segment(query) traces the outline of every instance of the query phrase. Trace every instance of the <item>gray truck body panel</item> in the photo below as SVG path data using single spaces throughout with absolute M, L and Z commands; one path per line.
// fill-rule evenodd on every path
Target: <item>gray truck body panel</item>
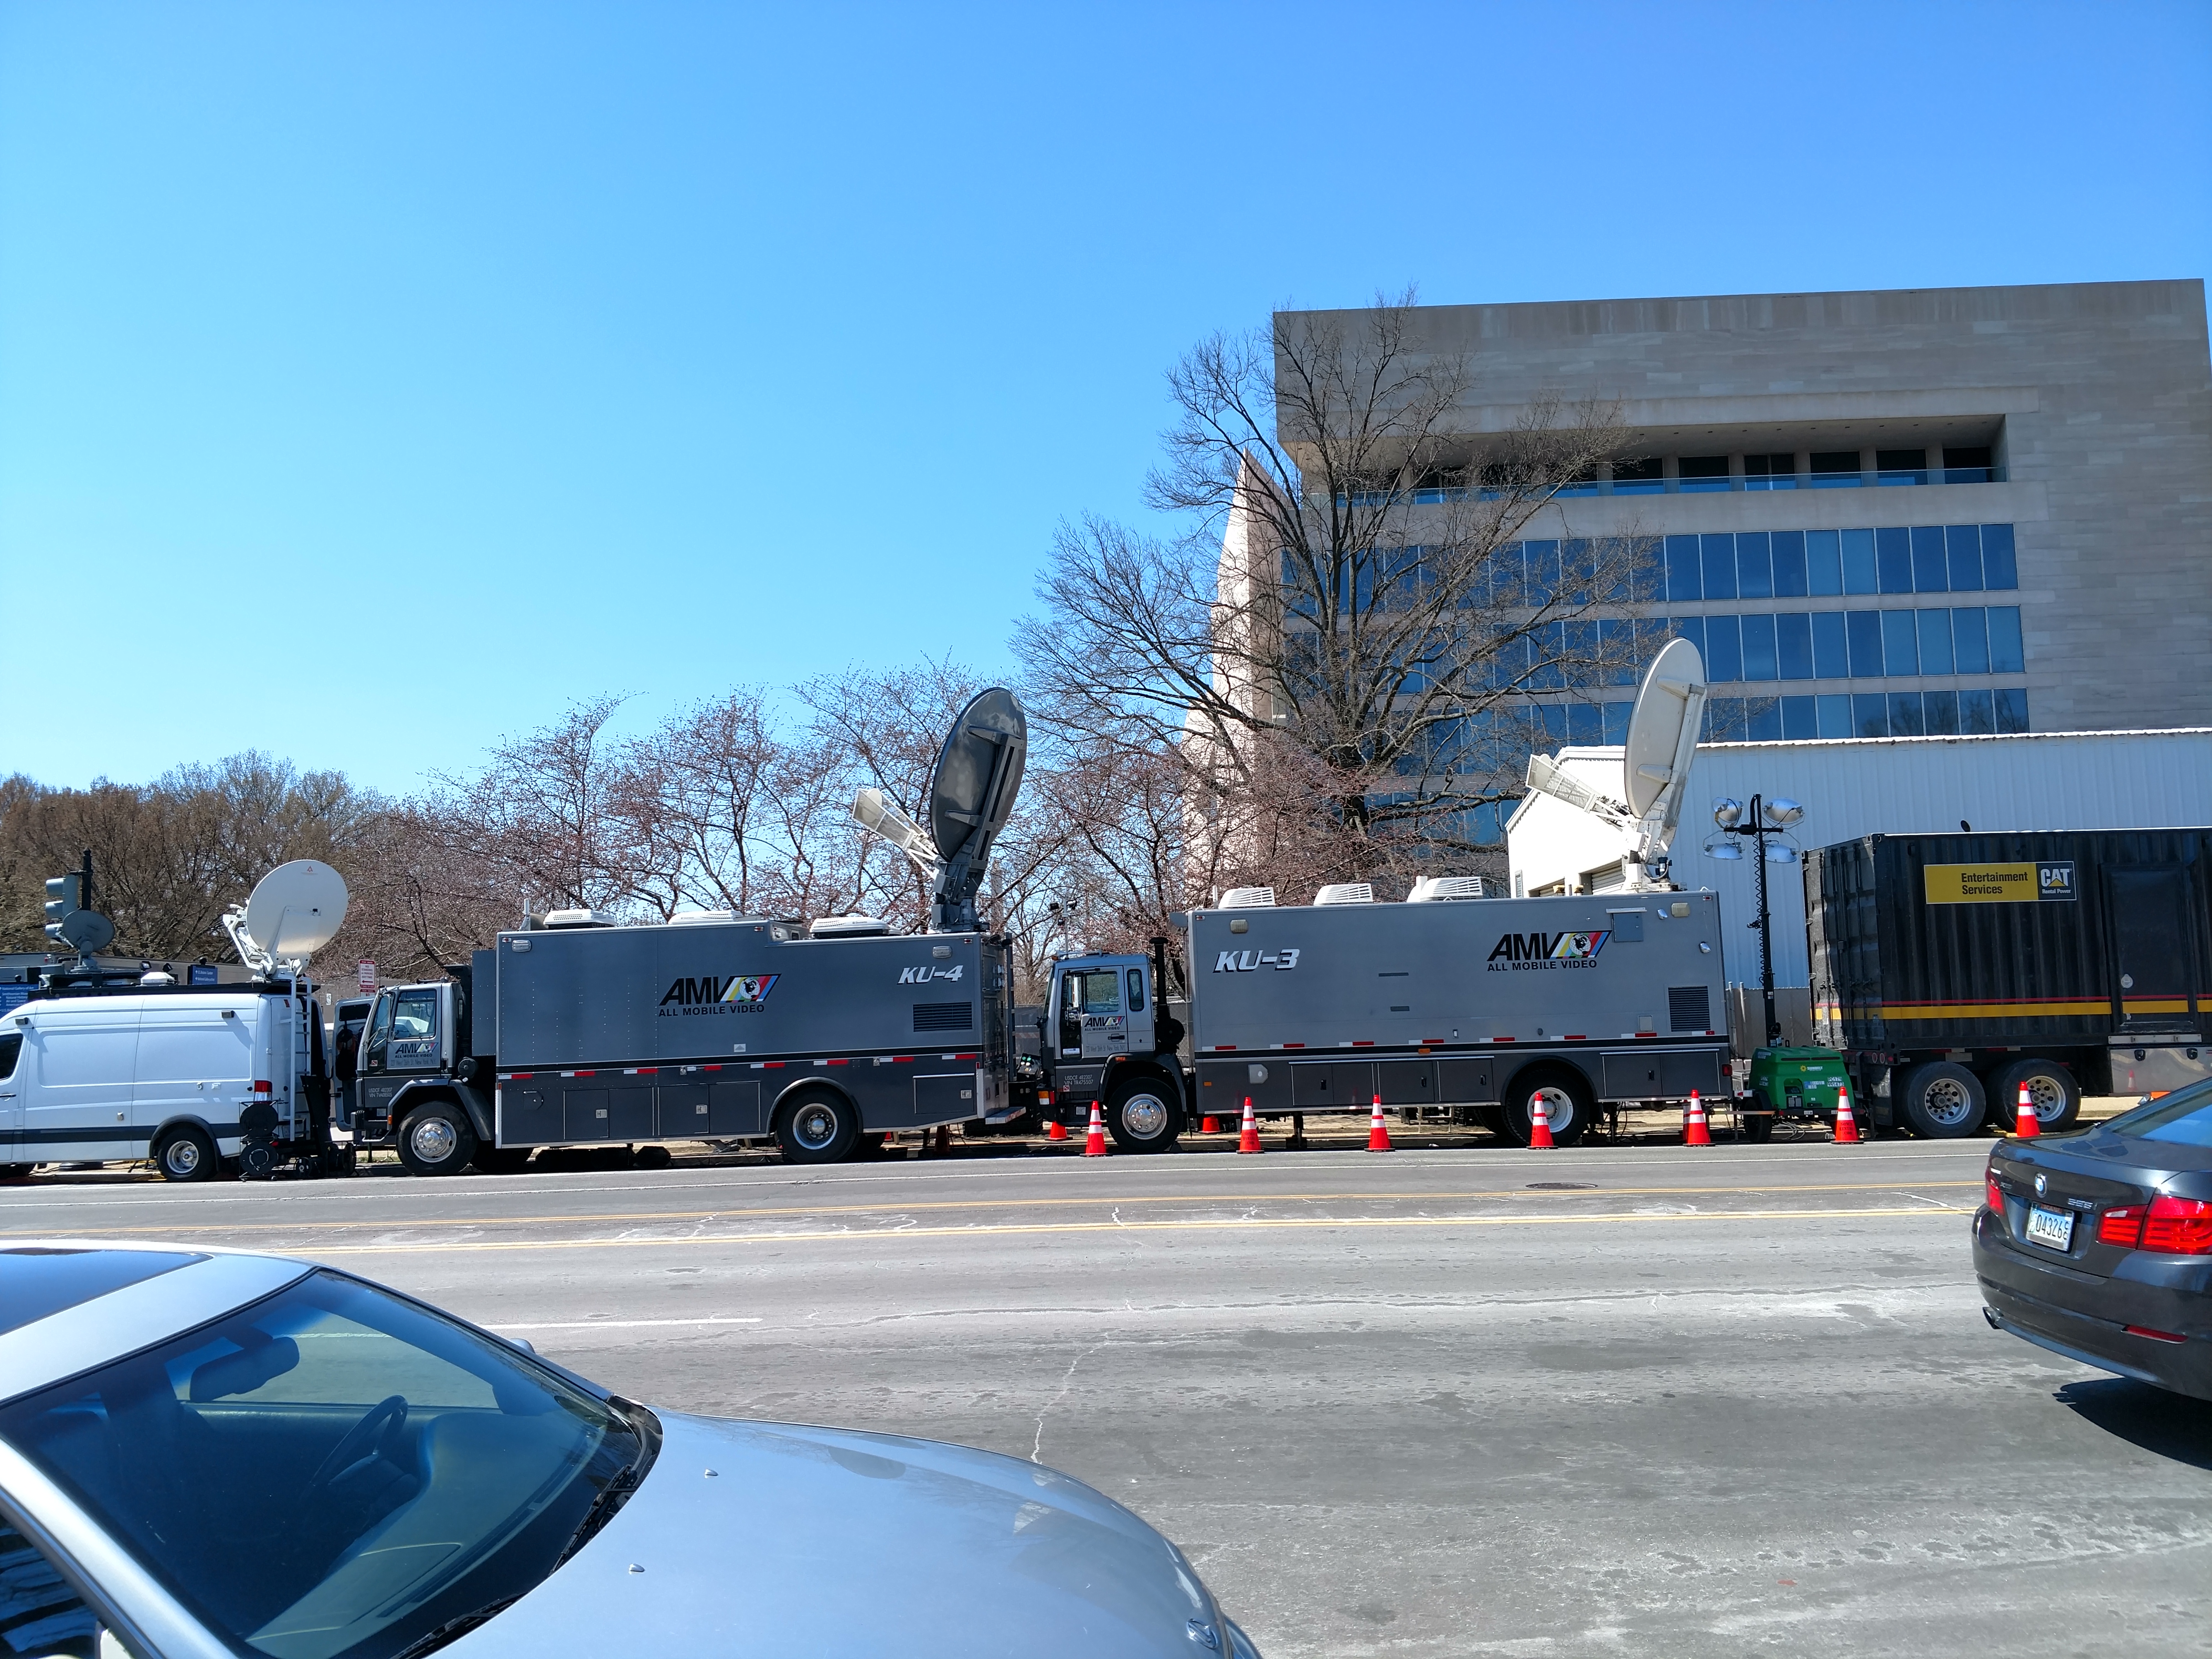
M 772 1133 L 778 1103 L 797 1087 L 830 1086 L 854 1100 L 864 1130 L 878 1132 L 978 1119 L 1006 1109 L 1011 1041 L 1007 951 L 1003 944 L 974 933 L 811 939 L 786 925 L 744 918 L 727 922 L 532 931 L 500 935 L 490 975 L 477 967 L 471 1046 L 498 1056 L 500 1145 L 756 1137 Z
M 1722 1088 L 1727 1047 L 1717 896 L 1698 892 L 1200 911 L 1191 913 L 1191 1036 L 1201 1110 L 1228 1115 L 1249 1094 L 1258 1112 L 1364 1109 L 1378 1093 L 1386 1106 L 1492 1103 L 1531 1058 L 1564 1058 L 1581 1068 L 1601 1100 L 1675 1098 Z

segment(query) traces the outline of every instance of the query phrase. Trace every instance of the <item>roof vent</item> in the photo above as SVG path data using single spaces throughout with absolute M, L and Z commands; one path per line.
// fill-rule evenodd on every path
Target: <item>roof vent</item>
M 1370 904 L 1375 902 L 1371 883 L 1328 884 L 1319 888 L 1314 901 L 1316 906 Z
M 609 927 L 615 925 L 611 920 L 599 917 L 590 907 L 551 910 L 543 917 L 543 926 L 549 929 Z
M 1231 888 L 1222 894 L 1217 908 L 1226 910 L 1257 908 L 1273 908 L 1276 903 L 1275 892 L 1272 886 Z
M 889 934 L 890 927 L 887 921 L 860 913 L 817 918 L 810 925 L 810 937 L 817 938 L 880 936 Z
M 1485 896 L 1483 880 L 1479 877 L 1462 876 L 1427 878 L 1416 882 L 1408 897 L 1408 902 L 1443 902 L 1480 899 Z
M 669 917 L 669 925 L 695 925 L 726 922 L 735 919 L 736 912 L 722 908 L 721 910 L 693 910 L 678 912 Z
M 150 987 L 172 986 L 176 983 L 174 976 L 165 971 L 155 970 L 142 974 L 138 981 L 141 986 Z

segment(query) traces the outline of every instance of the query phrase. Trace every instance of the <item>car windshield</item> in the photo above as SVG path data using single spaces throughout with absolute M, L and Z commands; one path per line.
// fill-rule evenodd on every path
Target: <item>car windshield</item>
M 2109 1121 L 2106 1127 L 2112 1132 L 2137 1138 L 2212 1147 L 2212 1079 L 2197 1083 L 2154 1100 Z
M 0 1409 L 0 1436 L 50 1474 L 205 1624 L 239 1652 L 288 1659 L 385 1659 L 431 1644 L 539 1583 L 643 1474 L 659 1431 L 641 1410 L 613 1407 L 500 1341 L 363 1284 L 324 1271 L 222 1321 Z

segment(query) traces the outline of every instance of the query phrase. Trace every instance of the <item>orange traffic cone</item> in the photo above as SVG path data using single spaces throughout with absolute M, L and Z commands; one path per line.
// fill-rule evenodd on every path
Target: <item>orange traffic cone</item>
M 1241 1154 L 1256 1154 L 1263 1152 L 1250 1097 L 1245 1097 L 1243 1103 L 1243 1114 L 1237 1151 Z
M 1047 1133 L 1047 1139 L 1053 1141 L 1066 1141 L 1069 1136 L 1066 1129 L 1062 1122 L 1055 1118 L 1050 1122 Z
M 1847 1088 L 1838 1087 L 1833 1140 L 1835 1144 L 1860 1144 L 1861 1139 L 1855 1120 Z
M 1212 1115 L 1207 1115 L 1203 1118 L 1200 1133 L 1209 1134 L 1220 1133 L 1218 1120 Z
M 1556 1146 L 1548 1120 L 1548 1109 L 1540 1092 L 1531 1100 L 1531 1134 L 1528 1145 L 1533 1149 L 1553 1149 Z
M 1705 1113 L 1698 1092 L 1693 1090 L 1690 1093 L 1686 1115 L 1685 1145 L 1690 1146 L 1709 1146 L 1712 1145 Z
M 2029 1086 L 2023 1082 L 2019 1091 L 2014 1133 L 2018 1138 L 2027 1139 L 2039 1136 L 2039 1121 L 2032 1099 Z
M 1092 1104 L 1084 1153 L 1085 1157 L 1103 1157 L 1108 1155 L 1108 1146 L 1099 1104 L 1094 1101 Z
M 1369 1152 L 1389 1152 L 1394 1150 L 1388 1132 L 1380 1096 L 1377 1092 L 1374 1096 L 1368 1148 Z

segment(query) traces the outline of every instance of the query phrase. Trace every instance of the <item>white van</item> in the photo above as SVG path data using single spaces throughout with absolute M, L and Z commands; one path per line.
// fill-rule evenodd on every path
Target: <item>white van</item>
M 307 1134 L 311 1081 L 325 1076 L 321 1023 L 307 993 L 273 988 L 153 988 L 33 999 L 0 1017 L 0 1171 L 19 1174 L 40 1163 L 151 1159 L 168 1180 L 210 1179 L 241 1151 L 240 1112 L 258 1102 L 274 1109 L 278 1140 Z

